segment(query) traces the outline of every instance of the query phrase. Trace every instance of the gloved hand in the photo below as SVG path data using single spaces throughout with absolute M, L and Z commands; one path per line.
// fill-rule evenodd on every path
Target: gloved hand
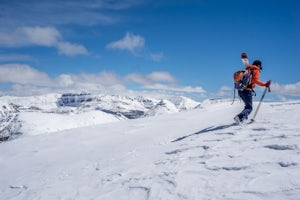
M 268 87 L 269 88 L 271 84 L 271 80 L 270 80 L 266 82 L 266 87 Z

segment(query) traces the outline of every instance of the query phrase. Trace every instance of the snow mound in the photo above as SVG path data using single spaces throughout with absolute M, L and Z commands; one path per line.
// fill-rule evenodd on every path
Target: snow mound
M 146 113 L 145 116 L 156 116 L 166 114 L 179 112 L 178 108 L 171 102 L 169 100 L 163 99 Z
M 200 103 L 193 100 L 189 98 L 182 96 L 177 96 L 170 99 L 169 99 L 173 104 L 174 102 L 174 104 L 179 111 L 183 111 L 190 110 L 196 108 L 200 106 Z
M 99 124 L 109 123 L 116 122 L 120 121 L 120 118 L 110 114 L 101 111 L 91 110 L 91 111 L 80 113 L 59 114 L 55 113 L 31 112 L 26 112 L 20 113 L 18 119 L 22 122 L 22 126 L 19 131 L 27 135 L 37 135 L 51 133 L 67 129 L 71 129 Z

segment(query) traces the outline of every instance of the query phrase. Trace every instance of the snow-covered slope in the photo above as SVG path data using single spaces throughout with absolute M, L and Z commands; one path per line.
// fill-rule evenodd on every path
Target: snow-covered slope
M 22 97 L 6 96 L 0 97 L 0 102 L 13 104 L 18 106 L 22 108 L 20 109 L 27 110 L 33 110 L 37 109 L 42 110 L 49 111 L 57 108 L 57 101 L 59 97 L 60 99 L 61 94 L 55 94 L 49 94 L 37 96 Z
M 22 125 L 19 130 L 24 136 L 31 135 L 36 135 L 43 134 L 60 131 L 62 130 L 88 126 L 92 125 L 108 123 L 120 121 L 120 119 L 113 115 L 100 111 L 93 110 L 78 114 L 74 113 L 64 114 L 51 113 L 37 112 L 23 112 L 19 114 L 18 120 Z
M 279 200 L 286 199 L 300 199 L 300 148 L 300 101 L 279 103 L 263 103 L 260 110 L 255 123 L 241 126 L 230 126 L 233 116 L 240 111 L 243 105 L 238 102 L 231 106 L 231 102 L 207 104 L 204 108 L 153 117 L 135 119 L 62 131 L 52 134 L 47 134 L 28 137 L 21 137 L 11 141 L 0 144 L 0 187 L 1 199 L 9 200 L 56 199 L 130 200 L 185 199 L 195 200 L 222 199 L 256 200 L 265 199 Z
M 145 116 L 156 116 L 168 113 L 174 113 L 179 112 L 178 108 L 176 108 L 176 107 L 173 103 L 169 101 L 164 99 L 165 100 L 162 100 L 148 111 L 145 114 Z
M 168 99 L 169 101 L 173 102 L 176 107 L 179 111 L 190 110 L 200 106 L 199 102 L 197 102 L 189 98 L 182 96 L 178 96 Z

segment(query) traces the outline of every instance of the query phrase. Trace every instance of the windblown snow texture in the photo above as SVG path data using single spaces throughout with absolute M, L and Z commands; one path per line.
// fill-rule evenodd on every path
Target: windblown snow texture
M 179 200 L 186 199 L 194 200 L 221 199 L 229 200 L 234 199 L 248 200 L 275 199 L 300 199 L 300 148 L 300 102 L 263 103 L 255 123 L 244 126 L 221 126 L 232 123 L 232 117 L 242 109 L 243 105 L 237 102 L 232 107 L 230 102 L 221 102 L 212 104 L 208 101 L 203 103 L 201 108 L 189 111 L 132 120 L 127 120 L 60 131 L 55 133 L 23 136 L 0 144 L 0 188 L 1 198 L 6 200 L 59 199 L 127 200 L 132 199 L 146 200 L 169 199 Z M 178 138 L 183 139 L 172 142 Z

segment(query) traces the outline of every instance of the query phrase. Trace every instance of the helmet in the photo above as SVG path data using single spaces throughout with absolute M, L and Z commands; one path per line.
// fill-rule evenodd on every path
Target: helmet
M 262 62 L 259 60 L 255 60 L 252 64 L 253 65 L 255 65 L 261 68 L 259 69 L 262 69 Z

